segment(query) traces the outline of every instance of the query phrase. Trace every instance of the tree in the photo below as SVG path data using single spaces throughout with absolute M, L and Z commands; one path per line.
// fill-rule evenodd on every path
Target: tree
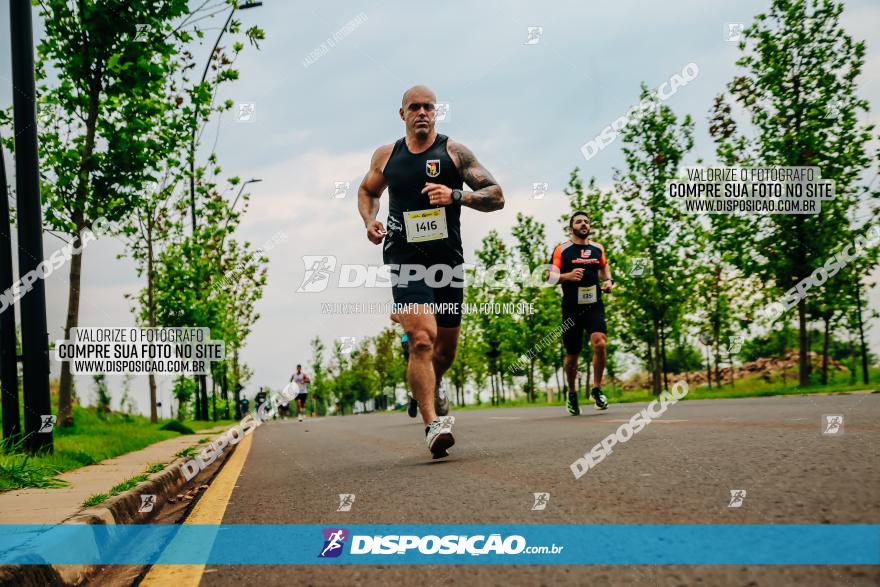
M 823 178 L 835 181 L 836 199 L 822 202 L 821 215 L 753 215 L 712 219 L 720 238 L 724 238 L 729 251 L 746 235 L 751 245 L 733 258 L 737 266 L 777 292 L 789 290 L 825 263 L 828 255 L 841 244 L 849 241 L 853 229 L 848 212 L 856 206 L 872 216 L 877 215 L 874 200 L 879 194 L 859 185 L 859 178 L 873 161 L 867 150 L 874 126 L 858 123 L 859 112 L 868 110 L 867 102 L 857 97 L 857 79 L 864 65 L 865 43 L 853 41 L 838 22 L 844 6 L 832 0 L 772 0 L 769 12 L 757 15 L 753 24 L 745 30 L 739 46 L 744 55 L 736 62 L 744 71 L 730 82 L 727 88 L 732 97 L 745 112 L 757 135 L 749 138 L 739 133 L 726 95 L 716 97 L 710 131 L 716 142 L 719 159 L 728 165 L 819 167 Z M 800 386 L 810 385 L 808 314 L 807 300 L 802 296 L 797 305 Z
M 622 195 L 627 222 L 624 236 L 625 250 L 639 252 L 650 259 L 650 267 L 623 277 L 617 298 L 620 309 L 631 319 L 625 324 L 630 331 L 625 339 L 631 342 L 638 341 L 645 347 L 647 363 L 652 374 L 652 391 L 659 396 L 662 387 L 666 387 L 665 340 L 668 327 L 684 316 L 689 295 L 688 275 L 692 268 L 692 259 L 698 255 L 695 217 L 684 214 L 666 195 L 667 183 L 675 178 L 684 157 L 693 145 L 693 123 L 687 114 L 680 123 L 670 107 L 659 105 L 622 131 L 623 145 L 626 169 L 615 171 L 615 189 Z M 646 85 L 642 84 L 641 99 L 645 101 L 652 99 Z
M 147 0 L 81 0 L 73 4 L 65 0 L 45 0 L 39 5 L 46 32 L 38 47 L 37 73 L 41 129 L 39 137 L 45 219 L 51 227 L 78 242 L 80 232 L 103 217 L 112 222 L 123 220 L 137 207 L 143 186 L 153 180 L 158 164 L 171 154 L 169 145 L 151 130 L 166 113 L 165 80 L 172 72 L 176 46 L 171 23 L 187 11 L 187 0 L 169 0 L 158 4 Z M 76 246 L 70 262 L 68 307 L 64 336 L 69 339 L 72 328 L 78 325 L 83 252 Z M 58 422 L 61 427 L 73 425 L 71 363 L 62 362 L 59 389 Z M 138 40 L 137 24 L 157 33 Z
M 188 13 L 172 26 L 170 37 L 176 44 L 176 51 L 169 59 L 164 91 L 161 99 L 165 102 L 162 115 L 155 118 L 153 126 L 147 131 L 166 147 L 166 156 L 156 164 L 156 181 L 144 187 L 139 205 L 123 221 L 120 232 L 125 238 L 127 252 L 119 256 L 135 260 L 138 275 L 147 279 L 141 307 L 136 312 L 139 323 L 148 327 L 156 327 L 155 286 L 155 266 L 157 255 L 173 235 L 173 224 L 178 220 L 173 212 L 182 208 L 181 196 L 186 192 L 182 188 L 189 176 L 190 141 L 193 132 L 207 123 L 211 115 L 228 109 L 230 105 L 225 103 L 215 107 L 211 102 L 219 84 L 236 79 L 238 72 L 233 69 L 234 62 L 243 45 L 237 41 L 233 46 L 233 57 L 228 57 L 221 48 L 209 57 L 215 74 L 208 77 L 196 90 L 190 76 L 196 65 L 193 55 L 187 48 L 195 38 L 200 38 L 204 35 L 198 24 L 189 24 L 194 17 L 198 21 L 210 15 L 201 15 L 204 7 Z M 151 422 L 157 421 L 155 376 L 148 374 Z M 225 399 L 229 380 L 225 363 L 220 375 Z M 148 41 L 161 31 L 150 30 L 140 33 L 141 42 Z M 200 175 L 204 175 L 204 169 L 200 169 Z
M 508 316 L 494 315 L 490 312 L 481 311 L 476 314 L 482 341 L 481 347 L 488 367 L 493 406 L 504 400 L 502 365 L 513 363 L 502 356 L 504 342 L 511 339 L 512 321 Z M 482 240 L 482 245 L 477 254 L 481 268 L 485 269 L 495 266 L 511 267 L 513 256 L 496 230 L 491 230 Z M 482 304 L 499 303 L 505 298 L 504 290 L 498 286 L 506 278 L 503 271 L 482 279 L 472 286 L 475 291 L 473 300 L 482 309 Z
M 510 302 L 517 305 L 537 302 L 538 310 L 532 313 L 524 313 L 506 317 L 511 323 L 512 336 L 508 337 L 502 346 L 513 356 L 525 358 L 527 383 L 526 390 L 529 401 L 534 402 L 536 398 L 534 375 L 537 366 L 548 363 L 547 350 L 543 347 L 538 351 L 539 344 L 545 338 L 551 336 L 552 331 L 561 324 L 561 307 L 550 307 L 546 302 L 549 298 L 539 284 L 533 283 L 533 276 L 547 263 L 549 255 L 546 245 L 545 226 L 530 217 L 518 212 L 512 232 L 515 239 L 514 251 L 516 255 L 517 278 L 504 290 L 510 294 Z
M 327 372 L 324 366 L 324 356 L 325 346 L 321 341 L 320 337 L 316 336 L 310 343 L 313 352 L 311 367 L 312 372 L 310 388 L 313 398 L 318 402 L 319 412 L 323 413 L 330 392 L 332 388 L 332 382 L 329 382 Z

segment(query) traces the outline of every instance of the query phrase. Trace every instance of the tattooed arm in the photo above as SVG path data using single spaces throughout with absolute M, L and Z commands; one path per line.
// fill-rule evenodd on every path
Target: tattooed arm
M 504 198 L 501 188 L 489 172 L 477 160 L 473 153 L 465 146 L 450 139 L 447 144 L 447 149 L 464 181 L 473 191 L 462 191 L 461 204 L 480 211 L 488 212 L 502 209 L 504 205 Z

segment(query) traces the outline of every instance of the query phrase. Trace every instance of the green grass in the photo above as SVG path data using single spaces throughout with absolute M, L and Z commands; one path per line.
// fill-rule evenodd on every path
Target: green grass
M 166 466 L 164 463 L 155 463 L 150 465 L 145 469 L 145 473 L 151 474 L 160 472 L 164 470 Z
M 134 487 L 140 483 L 148 479 L 148 475 L 142 474 L 131 478 L 113 487 L 110 492 L 110 495 L 116 495 L 123 492 L 128 490 Z
M 852 384 L 849 373 L 836 373 L 830 376 L 828 385 L 815 384 L 805 388 L 797 387 L 797 372 L 788 374 L 784 383 L 781 376 L 773 376 L 769 382 L 756 374 L 750 374 L 742 378 L 737 378 L 733 386 L 728 382 L 719 387 L 714 386 L 710 389 L 705 385 L 695 386 L 690 384 L 688 393 L 684 400 L 760 397 L 783 395 L 803 395 L 821 393 L 841 393 L 866 390 L 873 391 L 880 389 L 880 368 L 870 367 L 869 377 L 873 384 L 865 385 L 859 381 Z M 456 410 L 468 410 L 492 408 L 510 408 L 544 406 L 564 406 L 564 401 L 547 402 L 545 390 L 540 390 L 536 402 L 530 402 L 522 395 L 512 400 L 508 400 L 497 406 L 485 402 L 479 405 L 456 406 Z M 607 385 L 602 388 L 611 403 L 651 402 L 656 397 L 647 389 L 627 391 L 612 385 Z M 670 374 L 669 382 L 670 388 L 677 378 Z M 555 387 L 551 390 L 556 393 Z
M 89 507 L 95 506 L 99 504 L 104 502 L 109 496 L 108 494 L 95 494 L 84 501 L 82 505 L 84 508 Z
M 233 419 L 225 420 L 221 419 L 215 422 L 211 420 L 207 421 L 185 421 L 186 426 L 190 428 L 196 432 L 217 427 L 227 428 L 239 423 L 239 421 Z
M 204 437 L 198 440 L 198 444 L 204 444 L 210 442 L 210 438 L 208 437 Z
M 22 453 L 21 446 L 0 448 L 0 492 L 27 487 L 59 487 L 65 485 L 57 476 L 62 473 L 141 449 L 157 442 L 180 436 L 180 432 L 160 429 L 170 421 L 164 420 L 152 425 L 148 418 L 115 413 L 99 416 L 94 409 L 76 406 L 74 410 L 74 426 L 67 428 L 56 426 L 53 432 L 54 453 L 28 456 Z M 186 427 L 195 431 L 220 426 L 233 425 L 233 420 L 214 422 L 184 422 Z M 53 412 L 57 412 L 57 396 L 53 394 Z
M 198 452 L 192 447 L 188 447 L 181 450 L 176 453 L 175 452 L 175 456 L 182 458 L 186 458 L 195 456 Z
M 31 487 L 44 488 L 66 487 L 67 483 L 57 478 L 57 473 L 55 469 L 41 464 L 31 456 L 24 454 L 14 454 L 0 457 L 0 479 L 9 489 Z
M 131 478 L 113 487 L 108 494 L 97 494 L 90 497 L 82 503 L 83 507 L 91 507 L 102 503 L 111 497 L 132 489 L 140 483 L 148 479 L 148 474 L 142 474 Z

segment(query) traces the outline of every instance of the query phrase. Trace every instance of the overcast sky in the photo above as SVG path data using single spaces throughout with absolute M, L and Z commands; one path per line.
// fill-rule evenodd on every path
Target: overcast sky
M 754 14 L 766 9 L 769 2 L 705 0 L 647 3 L 630 0 L 594 2 L 448 2 L 429 6 L 400 1 L 314 3 L 265 0 L 264 6 L 239 13 L 244 25 L 258 24 L 267 34 L 260 50 L 246 49 L 236 64 L 242 75 L 221 97 L 256 105 L 253 122 L 236 122 L 230 114 L 222 119 L 217 156 L 226 174 L 264 180 L 252 186 L 251 207 L 241 226 L 241 236 L 259 246 L 281 230 L 288 238 L 269 251 L 269 282 L 258 308 L 261 317 L 248 340 L 243 359 L 254 369 L 249 395 L 260 385 L 283 386 L 297 362 L 310 362 L 309 340 L 319 334 L 329 346 L 334 338 L 372 336 L 389 322 L 385 315 L 339 316 L 321 315 L 321 302 L 390 302 L 389 289 L 340 289 L 330 286 L 324 293 L 297 293 L 304 274 L 303 255 L 332 255 L 341 263 L 381 264 L 381 250 L 366 240 L 356 201 L 356 188 L 376 147 L 394 141 L 405 133 L 397 112 L 403 91 L 414 84 L 427 84 L 449 108 L 448 118 L 436 128 L 470 147 L 503 187 L 507 203 L 505 209 L 487 215 L 465 208 L 461 222 L 467 260 L 491 227 L 507 236 L 518 212 L 533 215 L 548 226 L 548 245 L 564 239 L 556 219 L 568 208 L 562 190 L 576 165 L 586 178 L 594 174 L 601 185 L 610 185 L 613 169 L 622 165 L 619 140 L 586 162 L 579 148 L 638 101 L 640 81 L 655 87 L 694 62 L 700 73 L 667 102 L 677 113 L 695 117 L 695 148 L 686 161 L 714 161 L 714 148 L 707 132 L 707 115 L 714 97 L 736 73 L 737 47 L 725 38 L 727 23 L 749 23 Z M 90 245 L 84 257 L 81 326 L 129 326 L 134 321 L 123 295 L 143 287 L 130 261 L 115 258 L 124 249 L 111 238 Z M 866 64 L 860 82 L 860 93 L 875 107 L 870 119 L 876 123 L 880 94 L 880 5 L 875 0 L 847 1 L 843 22 L 851 35 L 867 42 Z M 61 339 L 67 303 L 67 267 L 47 279 L 50 339 Z M 4 6 L 0 20 L 0 106 L 11 104 L 8 10 Z M 146 381 L 134 381 L 131 390 L 142 411 L 147 409 Z M 94 397 L 90 380 L 78 379 L 79 394 L 88 402 Z M 347 198 L 333 198 L 336 182 L 351 182 Z M 529 27 L 543 27 L 539 43 L 526 45 Z M 533 182 L 550 186 L 544 199 L 532 199 Z M 170 381 L 162 381 L 160 394 L 167 417 Z M 595 234 L 613 259 L 616 245 Z M 63 243 L 45 238 L 46 255 Z M 109 378 L 118 399 L 120 377 Z M 330 49 L 317 51 L 339 31 Z M 880 343 L 876 327 L 871 332 L 872 345 Z M 7 152 L 7 172 L 14 177 Z M 880 305 L 874 291 L 871 306 Z

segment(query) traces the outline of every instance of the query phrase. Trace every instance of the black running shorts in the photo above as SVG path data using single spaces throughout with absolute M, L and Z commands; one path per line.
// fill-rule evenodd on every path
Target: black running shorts
M 384 251 L 383 260 L 390 268 L 393 300 L 396 305 L 402 306 L 398 312 L 413 314 L 417 311 L 414 305 L 431 304 L 438 327 L 455 328 L 461 325 L 461 310 L 464 297 L 464 283 L 458 278 L 461 264 L 453 260 L 439 261 L 429 260 L 420 255 L 415 255 L 402 251 L 400 246 L 391 246 Z M 420 269 L 425 275 L 416 275 Z M 401 266 L 407 267 L 401 271 Z
M 595 305 L 573 309 L 563 309 L 563 328 L 567 328 L 562 335 L 566 353 L 570 355 L 579 355 L 583 347 L 584 335 L 588 336 L 596 332 L 605 334 L 607 330 L 604 311 L 604 304 L 600 303 Z

